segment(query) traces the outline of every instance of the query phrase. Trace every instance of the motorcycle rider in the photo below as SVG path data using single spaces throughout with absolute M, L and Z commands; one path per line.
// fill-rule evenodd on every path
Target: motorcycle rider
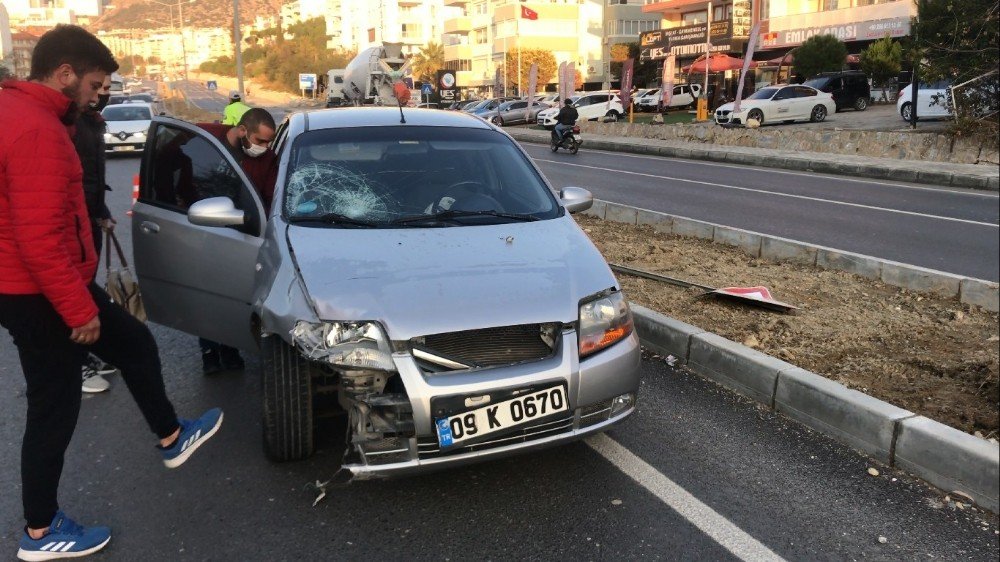
M 578 112 L 572 105 L 572 100 L 566 99 L 563 106 L 558 113 L 556 117 L 557 123 L 554 130 L 557 136 L 557 141 L 562 142 L 565 132 L 571 130 L 576 123 L 579 116 Z

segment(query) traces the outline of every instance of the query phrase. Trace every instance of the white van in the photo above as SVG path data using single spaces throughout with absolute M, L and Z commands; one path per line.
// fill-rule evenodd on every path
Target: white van
M 673 93 L 669 104 L 669 108 L 680 108 L 693 106 L 696 100 L 699 96 L 702 88 L 700 84 L 682 84 L 673 86 Z M 661 88 L 656 90 L 644 96 L 638 100 L 637 105 L 640 111 L 656 111 L 659 106 L 662 94 Z

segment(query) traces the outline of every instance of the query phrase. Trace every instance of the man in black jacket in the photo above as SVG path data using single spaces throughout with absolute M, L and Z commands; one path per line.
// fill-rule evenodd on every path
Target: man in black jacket
M 101 111 L 110 99 L 111 76 L 107 75 L 98 94 L 98 103 L 80 114 L 75 123 L 74 143 L 83 171 L 83 186 L 86 206 L 91 225 L 93 240 L 98 261 L 101 255 L 104 232 L 113 230 L 115 223 L 105 201 L 105 192 L 111 189 L 106 185 L 106 160 L 104 135 L 107 129 Z M 116 372 L 115 367 L 108 365 L 92 354 L 89 354 L 82 367 L 82 392 L 95 393 L 106 391 L 110 388 L 110 384 L 104 377 Z
M 572 105 L 572 100 L 566 99 L 563 106 L 558 113 L 556 117 L 557 123 L 555 127 L 555 132 L 557 133 L 559 141 L 561 141 L 566 131 L 571 130 L 578 118 L 578 111 Z

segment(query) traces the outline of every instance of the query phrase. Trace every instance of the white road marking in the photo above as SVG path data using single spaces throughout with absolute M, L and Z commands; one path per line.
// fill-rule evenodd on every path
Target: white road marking
M 624 174 L 690 183 L 777 196 L 852 207 L 905 215 L 990 227 L 995 228 L 1000 228 L 1000 224 L 989 223 L 964 219 L 940 216 L 888 208 L 826 199 L 785 193 L 753 188 L 749 188 L 719 183 L 636 172 L 550 160 L 535 158 L 536 162 L 544 162 Z
M 741 560 L 750 561 L 784 561 L 781 557 L 675 483 L 630 451 L 606 435 L 598 434 L 588 438 L 584 441 L 595 451 L 640 485 L 650 492 L 716 542 Z
M 968 188 L 957 188 L 920 186 L 902 182 L 889 182 L 846 176 L 840 176 L 828 173 L 818 172 L 800 172 L 747 165 L 731 164 L 664 156 L 651 156 L 600 150 L 593 149 L 586 152 L 603 154 L 611 156 L 662 161 L 670 161 L 716 167 L 744 170 L 748 168 L 758 171 L 786 175 L 809 177 L 818 177 L 856 183 L 862 183 L 914 190 L 935 192 L 994 199 L 1000 198 L 1000 194 L 991 192 L 978 192 Z M 548 146 L 539 143 L 538 147 Z

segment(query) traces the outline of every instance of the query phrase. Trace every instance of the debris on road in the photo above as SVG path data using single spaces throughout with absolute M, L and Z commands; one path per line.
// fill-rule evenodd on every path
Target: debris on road
M 881 544 L 886 544 L 889 542 L 888 541 L 887 537 L 883 536 L 879 536 L 878 538 L 878 542 Z
M 867 469 L 868 474 L 874 477 L 876 477 L 880 475 L 879 471 L 876 469 L 872 467 Z

